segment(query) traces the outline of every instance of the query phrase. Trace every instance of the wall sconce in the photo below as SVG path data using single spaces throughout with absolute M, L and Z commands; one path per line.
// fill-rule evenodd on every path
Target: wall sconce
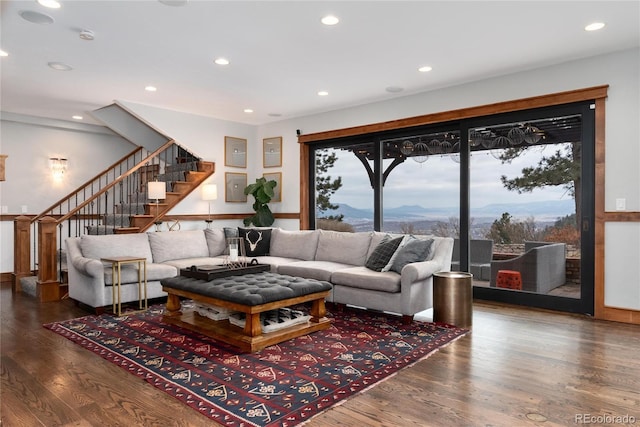
M 159 211 L 159 199 L 166 199 L 166 183 L 161 181 L 149 181 L 147 190 L 149 199 L 155 199 L 155 207 L 156 205 L 155 215 L 157 218 Z M 162 223 L 162 221 L 155 221 L 156 231 L 160 231 L 160 226 Z
M 53 179 L 57 181 L 61 180 L 64 176 L 64 174 L 67 169 L 67 158 L 49 158 L 49 164 L 52 174 Z
M 202 199 L 209 202 L 209 208 L 208 219 L 204 221 L 207 223 L 207 228 L 210 228 L 212 223 L 211 214 L 211 200 L 217 200 L 218 196 L 217 185 L 215 184 L 207 184 L 202 187 Z

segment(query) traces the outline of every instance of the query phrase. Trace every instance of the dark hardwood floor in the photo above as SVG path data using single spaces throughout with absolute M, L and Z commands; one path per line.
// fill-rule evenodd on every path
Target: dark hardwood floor
M 473 332 L 410 368 L 312 419 L 306 426 L 567 426 L 583 424 L 602 425 L 640 425 L 640 326 L 598 321 L 585 317 L 475 301 Z M 13 293 L 6 282 L 0 288 L 1 332 L 1 423 L 3 427 L 26 426 L 211 426 L 216 424 L 168 395 L 94 354 L 43 328 L 41 324 L 90 314 L 68 301 L 40 304 L 32 297 Z

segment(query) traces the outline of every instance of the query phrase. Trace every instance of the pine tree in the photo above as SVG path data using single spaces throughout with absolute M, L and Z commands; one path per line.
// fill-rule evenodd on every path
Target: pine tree
M 576 216 L 579 224 L 581 218 L 581 143 L 567 143 L 562 149 L 558 149 L 553 155 L 542 157 L 537 166 L 522 168 L 522 176 L 510 179 L 503 175 L 501 179 L 502 184 L 509 190 L 516 191 L 520 194 L 526 192 L 531 192 L 535 189 L 547 186 L 563 186 L 574 199 Z M 504 150 L 500 158 L 503 164 L 509 162 L 520 155 L 523 151 L 531 147 L 515 147 Z
M 318 218 L 339 221 L 343 221 L 344 215 L 325 215 L 326 212 L 338 209 L 340 205 L 332 204 L 330 200 L 331 196 L 342 186 L 342 180 L 340 176 L 334 179 L 328 173 L 338 159 L 336 152 L 328 149 L 316 150 L 316 166 L 315 170 L 316 188 L 316 207 Z

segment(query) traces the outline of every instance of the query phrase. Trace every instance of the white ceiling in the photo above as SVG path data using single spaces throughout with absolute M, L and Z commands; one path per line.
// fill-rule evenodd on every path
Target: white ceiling
M 358 1 L 188 1 L 184 7 L 168 6 L 156 0 L 122 1 L 63 1 L 60 9 L 46 9 L 34 0 L 1 0 L 1 48 L 10 55 L 1 59 L 1 111 L 66 120 L 79 113 L 91 124 L 89 113 L 118 99 L 255 125 L 401 96 L 599 54 L 640 46 L 640 1 Z M 55 19 L 53 24 L 34 24 L 22 18 L 18 12 L 28 10 L 44 13 Z M 340 18 L 338 26 L 323 26 L 319 19 L 330 12 Z M 595 21 L 606 22 L 604 30 L 586 33 L 583 26 Z M 72 66 L 73 71 L 57 71 L 48 67 L 47 62 L 62 62 Z M 95 32 L 94 41 L 81 40 L 78 33 L 84 28 Z M 223 68 L 212 62 L 221 55 L 232 62 Z M 432 65 L 433 71 L 423 74 L 416 70 L 421 65 Z M 404 88 L 401 93 L 389 93 L 385 89 L 391 86 Z M 145 92 L 146 85 L 157 86 L 157 93 Z M 317 96 L 319 90 L 329 91 L 328 97 Z M 243 113 L 244 108 L 254 109 L 254 114 Z

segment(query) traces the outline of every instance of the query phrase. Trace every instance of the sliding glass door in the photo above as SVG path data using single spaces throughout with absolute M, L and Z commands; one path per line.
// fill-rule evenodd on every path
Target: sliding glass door
M 461 120 L 455 123 L 437 124 L 315 144 L 312 150 L 314 192 L 309 204 L 314 206 L 311 222 L 315 227 L 352 231 L 378 230 L 393 233 L 428 234 L 453 237 L 455 241 L 451 270 L 470 271 L 474 276 L 474 296 L 481 298 L 582 313 L 593 313 L 594 117 L 590 103 L 585 102 Z
M 474 292 L 479 297 L 534 306 L 578 312 L 592 312 L 593 302 L 593 163 L 594 158 L 593 113 L 588 103 L 577 104 L 468 120 L 468 136 L 470 156 L 469 190 L 470 248 L 469 270 L 474 273 Z

